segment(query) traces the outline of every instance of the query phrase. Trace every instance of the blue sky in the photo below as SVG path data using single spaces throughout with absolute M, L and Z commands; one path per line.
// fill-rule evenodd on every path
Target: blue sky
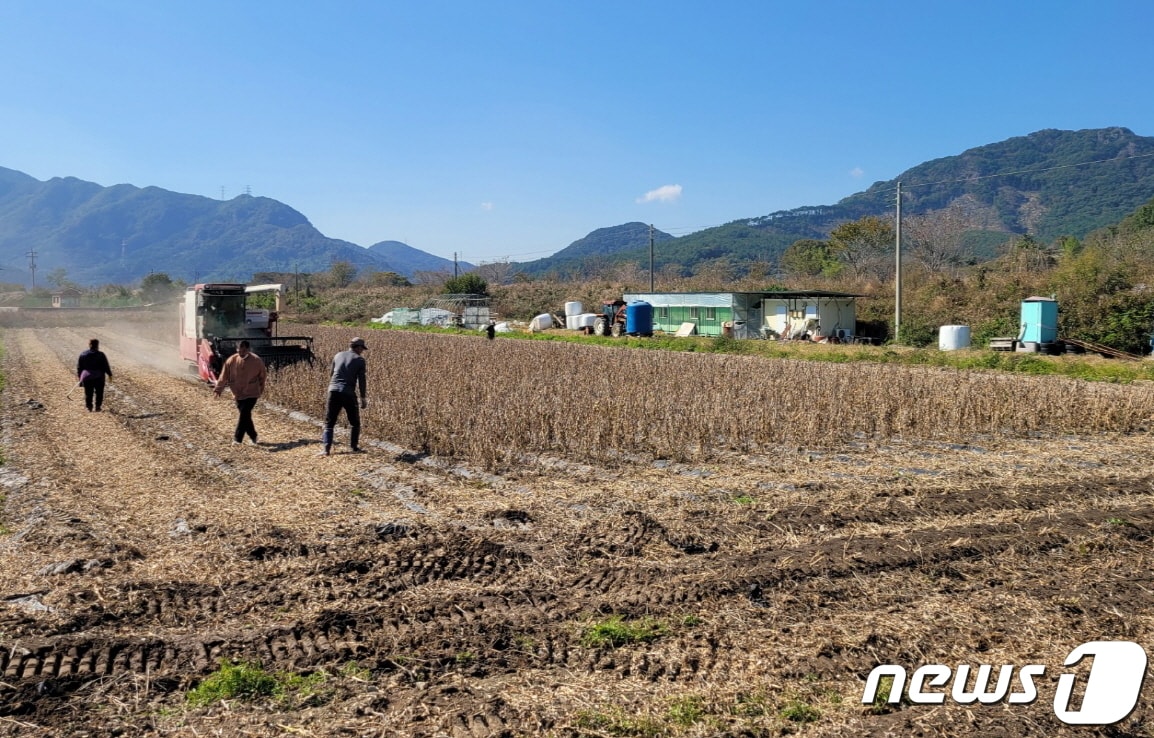
M 220 198 L 246 193 L 274 198 L 302 212 L 323 234 L 365 246 L 391 239 L 446 258 L 526 261 L 549 255 L 595 229 L 640 220 L 677 236 L 734 220 L 806 205 L 830 204 L 923 162 L 1047 128 L 1072 130 L 1118 126 L 1154 136 L 1154 96 L 1150 95 L 1152 2 L 1123 0 L 852 2 L 554 0 L 468 2 L 434 0 L 318 2 L 127 0 L 6 0 L 0 7 L 0 165 L 43 180 L 69 175 L 107 186 L 124 183 Z

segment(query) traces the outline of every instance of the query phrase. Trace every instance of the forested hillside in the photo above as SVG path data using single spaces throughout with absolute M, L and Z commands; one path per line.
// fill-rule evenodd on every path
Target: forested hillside
M 869 216 L 894 219 L 898 182 L 902 184 L 904 217 L 928 216 L 953 209 L 964 216 L 971 260 L 990 259 L 997 245 L 1024 234 L 1044 244 L 1068 235 L 1080 239 L 1095 230 L 1116 223 L 1154 195 L 1154 138 L 1138 136 L 1124 127 L 1076 131 L 1045 130 L 924 163 L 831 205 L 818 205 L 740 219 L 661 243 L 654 256 L 659 269 L 673 268 L 686 275 L 720 266 L 742 269 L 758 261 L 775 266 L 785 251 L 798 240 L 825 240 L 839 224 Z M 633 228 L 618 250 L 593 253 L 599 262 L 648 264 L 648 233 Z M 538 274 L 573 270 L 573 256 L 563 253 L 521 266 L 527 273 Z

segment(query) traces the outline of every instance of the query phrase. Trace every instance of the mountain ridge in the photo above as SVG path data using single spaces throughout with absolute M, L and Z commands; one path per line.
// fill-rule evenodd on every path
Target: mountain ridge
M 397 241 L 384 240 L 367 247 L 323 235 L 298 210 L 273 199 L 241 194 L 227 201 L 126 184 L 106 187 L 70 176 L 40 181 L 20 171 L 0 167 L 0 264 L 10 276 L 31 277 L 23 263 L 35 251 L 40 275 L 63 269 L 69 281 L 84 284 L 132 282 L 154 271 L 185 281 L 224 280 L 247 281 L 254 272 L 321 272 L 341 260 L 363 271 L 392 271 L 411 279 L 417 272 L 453 272 L 454 263 Z M 836 225 L 869 215 L 892 217 L 898 181 L 903 185 L 903 215 L 930 214 L 963 202 L 982 220 L 977 229 L 996 239 L 1027 233 L 1044 242 L 1068 235 L 1077 238 L 1118 222 L 1154 196 L 1154 138 L 1138 136 L 1125 127 L 1073 131 L 1046 129 L 925 162 L 829 205 L 815 205 L 742 218 L 679 237 L 653 230 L 655 266 L 691 272 L 715 262 L 737 265 L 758 261 L 775 262 L 795 240 L 826 238 Z M 648 265 L 650 228 L 641 222 L 596 229 L 544 259 L 510 265 L 529 276 L 579 276 L 625 261 Z
M 163 272 L 188 282 L 210 280 L 247 281 L 256 271 L 315 272 L 328 270 L 335 261 L 348 261 L 360 270 L 393 271 L 410 278 L 416 270 L 403 260 L 384 261 L 368 249 L 346 241 L 324 237 L 301 212 L 274 199 L 241 194 L 226 201 L 172 192 L 158 187 L 121 184 L 106 187 L 72 177 L 56 177 L 43 182 L 15 170 L 0 168 L 0 259 L 6 271 L 31 277 L 21 262 L 34 250 L 40 274 L 63 268 L 69 280 L 81 284 L 130 283 L 151 272 Z M 419 269 L 451 271 L 452 261 L 420 252 Z
M 1045 243 L 1066 235 L 1079 238 L 1120 221 L 1154 196 L 1154 137 L 1142 137 L 1123 127 L 1071 131 L 1047 129 L 966 150 L 960 154 L 927 161 L 829 205 L 810 205 L 732 221 L 676 238 L 655 252 L 655 267 L 677 266 L 686 272 L 713 260 L 741 263 L 776 260 L 795 240 L 825 239 L 838 224 L 868 216 L 893 217 L 898 181 L 903 183 L 903 218 L 943 210 L 956 202 L 966 202 L 986 220 L 986 233 L 1008 237 L 1028 234 Z M 601 255 L 603 262 L 648 264 L 648 241 L 637 236 L 629 247 Z M 516 265 L 519 269 L 538 275 L 572 272 L 573 263 L 555 256 Z

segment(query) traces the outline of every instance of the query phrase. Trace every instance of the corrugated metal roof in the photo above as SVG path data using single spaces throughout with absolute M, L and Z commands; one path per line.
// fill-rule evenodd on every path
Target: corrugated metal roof
M 861 297 L 864 295 L 833 291 L 811 290 L 784 290 L 782 291 L 750 292 L 736 294 L 751 294 L 766 297 L 801 298 L 811 297 L 820 298 L 854 298 Z
M 731 296 L 735 295 L 754 296 L 765 298 L 800 299 L 801 298 L 855 298 L 864 296 L 859 294 L 817 290 L 777 290 L 773 291 L 721 292 L 718 291 L 682 292 L 641 292 L 627 293 L 627 296 L 638 297 L 646 295 L 658 295 L 666 297 L 681 296 Z

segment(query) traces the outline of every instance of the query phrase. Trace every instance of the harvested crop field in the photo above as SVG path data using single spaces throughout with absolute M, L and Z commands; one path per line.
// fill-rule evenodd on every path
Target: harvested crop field
M 951 436 L 907 408 L 878 420 L 870 397 L 890 397 L 924 375 L 888 381 L 881 368 L 857 368 L 862 384 L 827 410 L 865 419 L 844 434 L 796 414 L 801 407 L 820 415 L 829 397 L 809 396 L 786 415 L 747 392 L 707 399 L 735 414 L 776 419 L 750 428 L 718 418 L 696 437 L 685 428 L 685 401 L 660 408 L 628 382 L 652 380 L 639 367 L 606 379 L 578 371 L 513 392 L 505 351 L 560 350 L 463 336 L 421 338 L 453 342 L 449 354 L 466 357 L 454 377 L 419 374 L 403 363 L 415 345 L 393 333 L 369 336 L 370 407 L 365 419 L 366 454 L 318 457 L 324 365 L 278 376 L 255 415 L 260 445 L 231 445 L 236 408 L 187 375 L 160 328 L 154 331 L 79 325 L 4 328 L 0 551 L 0 735 L 39 736 L 846 736 L 879 735 L 1154 736 L 1154 708 L 1144 693 L 1129 716 L 1110 726 L 1067 726 L 1055 716 L 1054 695 L 1063 672 L 1085 683 L 1091 665 L 1063 666 L 1067 653 L 1091 640 L 1154 643 L 1154 500 L 1148 386 L 1096 387 L 1028 378 L 1020 407 L 997 407 L 996 430 L 982 432 L 970 399 L 952 410 L 924 374 L 927 411 L 957 428 Z M 1045 665 L 1034 702 L 861 704 L 867 676 L 879 666 Z M 73 386 L 75 360 L 90 336 L 100 338 L 114 370 L 103 413 L 88 413 Z M 669 417 L 668 434 L 630 432 L 618 410 L 633 403 L 637 417 Z M 581 435 L 564 421 L 578 412 L 555 400 L 574 386 L 588 398 Z M 1066 391 L 1071 400 L 1054 411 L 1056 431 L 1030 414 L 1028 402 L 1052 403 Z M 321 357 L 348 340 L 348 329 L 316 329 Z M 693 356 L 704 372 L 715 360 L 728 378 L 750 369 L 723 357 Z M 413 362 L 433 365 L 440 344 L 430 344 Z M 905 417 L 928 432 L 894 436 Z M 608 375 L 620 350 L 597 350 Z M 1099 426 L 1079 415 L 1102 401 Z M 623 389 L 616 403 L 593 390 Z M 599 401 L 610 427 L 595 427 Z M 483 422 L 467 426 L 469 402 Z M 807 433 L 780 430 L 794 419 Z

